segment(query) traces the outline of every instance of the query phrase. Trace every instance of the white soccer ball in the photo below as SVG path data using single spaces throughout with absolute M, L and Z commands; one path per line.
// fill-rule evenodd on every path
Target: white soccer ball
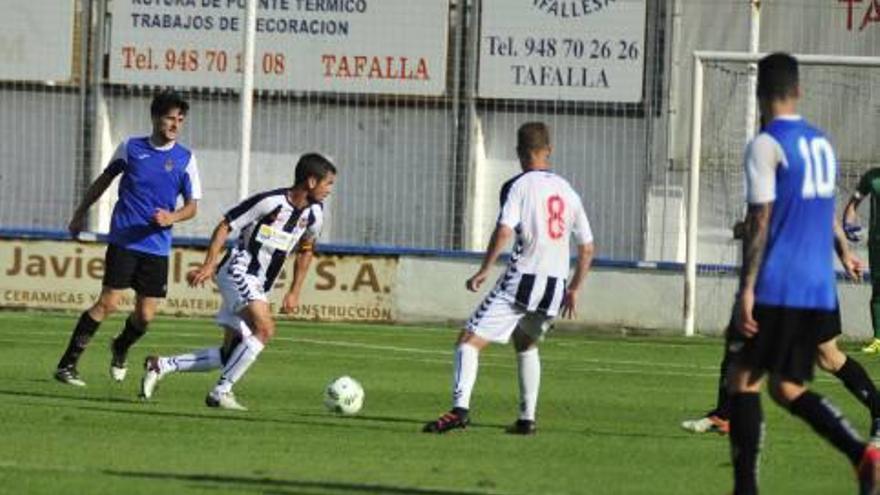
M 363 389 L 359 382 L 348 376 L 342 376 L 331 381 L 325 389 L 324 398 L 324 405 L 331 411 L 342 414 L 349 415 L 353 415 L 360 411 L 363 405 L 365 394 Z

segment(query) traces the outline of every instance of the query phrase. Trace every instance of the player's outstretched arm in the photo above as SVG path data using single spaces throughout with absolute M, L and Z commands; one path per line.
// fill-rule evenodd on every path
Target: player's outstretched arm
M 191 287 L 201 286 L 208 280 L 212 278 L 221 259 L 220 254 L 222 251 L 231 230 L 228 222 L 224 217 L 214 229 L 204 262 L 199 268 L 187 274 L 187 278 L 188 282 Z
M 577 302 L 577 298 L 578 292 L 589 271 L 594 255 L 594 245 L 592 242 L 578 246 L 577 264 L 573 275 L 565 291 L 561 307 L 561 314 L 563 318 L 572 318 L 576 316 Z
M 76 209 L 68 225 L 68 229 L 72 236 L 76 237 L 85 227 L 86 216 L 89 209 L 103 194 L 110 185 L 119 172 L 117 168 L 113 167 L 108 167 L 90 185 Z
M 499 223 L 496 227 L 492 235 L 480 268 L 476 274 L 475 274 L 466 281 L 466 289 L 476 292 L 488 276 L 490 270 L 514 235 L 514 231 L 509 226 Z
M 291 313 L 298 304 L 302 288 L 310 265 L 313 258 L 314 246 L 314 240 L 305 240 L 300 242 L 300 245 L 294 261 L 294 269 L 290 288 L 283 298 L 281 310 L 282 313 Z

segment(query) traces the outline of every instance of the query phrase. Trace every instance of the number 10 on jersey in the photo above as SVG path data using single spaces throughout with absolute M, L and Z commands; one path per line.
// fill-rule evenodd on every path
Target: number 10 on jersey
M 804 163 L 804 176 L 802 190 L 802 197 L 806 199 L 818 198 L 829 198 L 834 196 L 837 170 L 836 158 L 829 142 L 823 137 L 819 137 L 809 140 L 803 137 L 798 140 L 798 147 Z

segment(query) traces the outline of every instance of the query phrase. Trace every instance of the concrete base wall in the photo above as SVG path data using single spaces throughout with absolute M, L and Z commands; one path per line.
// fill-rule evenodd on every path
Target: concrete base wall
M 682 332 L 683 273 L 651 269 L 593 268 L 580 294 L 578 314 L 570 325 L 615 326 L 676 334 Z M 416 322 L 463 323 L 494 283 L 492 278 L 478 295 L 467 291 L 463 282 L 479 268 L 479 259 L 440 259 L 424 257 L 400 257 L 395 292 L 396 317 L 399 322 L 408 323 Z M 698 278 L 697 291 L 697 329 L 700 334 L 720 335 L 729 321 L 732 304 L 738 281 L 733 275 L 704 275 Z M 838 286 L 845 337 L 852 339 L 868 339 L 872 333 L 868 306 L 871 290 L 869 284 L 855 284 L 844 282 Z M 493 277 L 498 276 L 503 268 L 500 264 L 493 273 Z

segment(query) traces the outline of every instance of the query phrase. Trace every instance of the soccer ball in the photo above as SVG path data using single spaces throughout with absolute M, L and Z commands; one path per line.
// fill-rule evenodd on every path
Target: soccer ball
M 352 415 L 358 413 L 361 409 L 363 405 L 365 393 L 360 383 L 348 376 L 342 376 L 331 381 L 325 389 L 324 398 L 324 404 L 330 411 L 346 415 Z

